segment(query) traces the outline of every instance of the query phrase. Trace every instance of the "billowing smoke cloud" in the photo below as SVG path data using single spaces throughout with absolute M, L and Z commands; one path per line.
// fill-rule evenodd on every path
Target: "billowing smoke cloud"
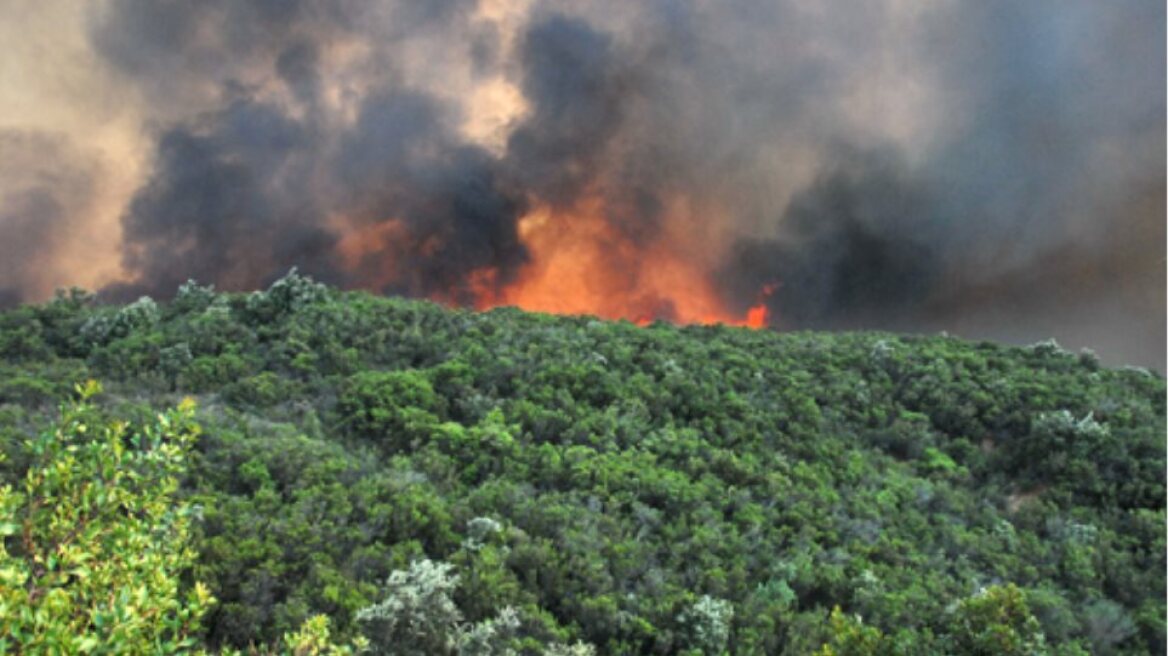
M 191 5 L 129 1 L 108 3 L 93 31 L 99 51 L 124 72 L 161 114 L 180 116 L 159 130 L 152 173 L 125 213 L 125 264 L 134 279 L 114 289 L 122 295 L 144 292 L 166 294 L 189 276 L 231 289 L 255 287 L 293 264 L 327 281 L 422 296 L 444 293 L 461 303 L 473 301 L 460 286 L 475 270 L 493 268 L 496 286 L 506 284 L 526 258 L 515 228 L 527 201 L 507 180 L 500 160 L 457 135 L 458 108 L 408 83 L 397 58 L 408 59 L 416 31 L 434 43 L 446 40 L 426 31 L 453 20 L 470 5 L 456 2 L 376 6 L 342 2 L 217 2 Z M 186 118 L 172 101 L 177 96 L 211 108 Z M 350 61 L 346 49 L 371 50 Z M 325 74 L 337 76 L 331 89 Z
M 362 269 L 391 266 L 386 290 L 415 295 L 427 295 L 453 289 L 456 300 L 466 303 L 473 301 L 460 286 L 474 272 L 490 266 L 498 272 L 497 284 L 507 284 L 527 256 L 515 230 L 526 200 L 509 184 L 499 162 L 481 148 L 456 141 L 442 122 L 442 109 L 425 96 L 409 93 L 388 93 L 369 96 L 362 104 L 354 128 L 344 134 L 335 168 L 341 175 L 342 209 L 365 226 L 394 219 L 402 231 L 365 254 Z
M 721 277 L 727 285 L 740 285 L 731 292 L 743 299 L 766 284 L 776 285 L 769 302 L 800 327 L 865 327 L 895 321 L 925 301 L 944 269 L 935 249 L 940 232 L 927 189 L 914 179 L 895 155 L 882 152 L 840 153 L 827 171 L 794 196 L 785 211 L 779 237 L 768 239 L 745 239 L 737 243 Z
M 1164 3 L 971 0 L 920 5 L 896 0 L 840 4 L 761 0 L 541 3 L 499 0 L 336 0 L 171 2 L 107 0 L 77 13 L 101 68 L 137 112 L 151 144 L 137 188 L 122 213 L 121 277 L 105 293 L 167 295 L 189 276 L 235 290 L 259 286 L 294 264 L 332 283 L 483 306 L 507 301 L 555 311 L 589 311 L 634 319 L 726 320 L 763 301 L 779 328 L 892 328 L 1028 341 L 1053 335 L 1072 345 L 1095 345 L 1107 359 L 1164 366 Z M 78 221 L 59 184 L 37 205 L 29 183 L 4 192 L 0 235 L 19 234 L 27 247 L 0 265 L 0 286 L 19 299 L 44 294 L 28 273 L 65 222 Z
M 126 242 L 125 265 L 137 275 L 137 286 L 155 293 L 167 293 L 189 277 L 216 281 L 232 289 L 254 285 L 289 260 L 302 261 L 316 271 L 326 271 L 335 238 L 319 225 L 319 209 L 311 184 L 311 132 L 275 108 L 247 99 L 238 99 L 218 113 L 195 124 L 168 128 L 158 138 L 154 169 L 129 206 L 123 225 Z
M 620 59 L 611 38 L 581 20 L 554 14 L 538 19 L 526 29 L 518 55 L 521 68 L 521 88 L 531 107 L 530 115 L 512 134 L 508 143 L 508 162 L 518 172 L 526 186 L 539 196 L 556 205 L 571 205 L 608 168 L 604 158 L 612 139 L 624 131 L 622 111 L 635 91 L 622 67 L 629 65 Z
M 766 277 L 783 281 L 772 302 L 792 325 L 942 329 L 1021 342 L 1052 333 L 1069 342 L 1094 345 L 1115 359 L 1163 364 L 1165 300 L 1164 255 L 1165 228 L 1164 107 L 1164 8 L 1154 3 L 1131 3 L 1120 10 L 1091 3 L 964 3 L 929 19 L 926 30 L 936 41 L 920 45 L 922 62 L 931 50 L 937 88 L 956 113 L 913 164 L 889 178 L 895 155 L 857 162 L 828 162 L 815 183 L 792 197 L 769 238 L 740 241 L 723 280 L 741 286 Z

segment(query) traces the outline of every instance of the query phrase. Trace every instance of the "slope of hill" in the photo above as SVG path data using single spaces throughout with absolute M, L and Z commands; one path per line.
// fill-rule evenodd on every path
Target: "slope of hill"
M 450 564 L 460 580 L 452 598 L 468 623 L 494 618 L 507 606 L 517 610 L 516 649 L 526 654 L 552 642 L 588 641 L 602 653 L 807 653 L 843 631 L 871 631 L 893 653 L 947 652 L 960 643 L 964 610 L 987 589 L 1015 591 L 1041 628 L 1040 642 L 1053 653 L 1162 653 L 1165 649 L 1165 382 L 1144 369 L 1103 369 L 1090 354 L 1070 354 L 1049 343 L 1018 349 L 939 336 L 790 333 L 699 326 L 635 325 L 500 309 L 486 313 L 450 310 L 432 304 L 329 290 L 292 273 L 264 292 L 225 295 L 188 283 L 164 306 L 145 299 L 123 307 L 99 306 L 79 292 L 0 314 L 0 445 L 9 457 L 0 474 L 12 481 L 30 462 L 21 445 L 80 379 L 102 380 L 101 408 L 112 417 L 139 418 L 192 395 L 203 431 L 183 490 L 200 507 L 193 578 L 206 583 L 219 601 L 206 620 L 205 642 L 212 647 L 271 642 L 313 613 L 327 613 L 342 636 L 353 633 L 356 612 L 382 599 L 385 578 L 425 558 Z

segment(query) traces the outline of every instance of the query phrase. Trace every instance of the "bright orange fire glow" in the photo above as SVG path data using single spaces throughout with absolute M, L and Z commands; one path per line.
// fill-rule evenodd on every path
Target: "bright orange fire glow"
M 759 304 L 749 308 L 746 317 L 746 326 L 757 329 L 767 326 L 768 322 L 768 310 L 765 305 Z
M 645 327 L 659 320 L 682 324 L 721 324 L 761 329 L 772 324 L 767 300 L 776 285 L 766 285 L 744 315 L 728 309 L 710 281 L 709 272 L 682 254 L 684 250 L 663 237 L 651 243 L 639 243 L 616 228 L 604 214 L 603 201 L 593 198 L 565 212 L 541 204 L 519 221 L 518 232 L 531 257 L 514 280 L 501 284 L 495 267 L 477 268 L 455 288 L 430 294 L 431 300 L 454 306 L 472 299 L 476 310 L 507 306 L 554 314 L 593 315 L 608 319 L 623 319 Z M 344 266 L 362 281 L 364 287 L 382 288 L 407 282 L 411 272 L 403 268 L 399 255 L 404 247 L 425 253 L 442 247 L 436 236 L 417 242 L 403 221 L 393 220 L 367 225 L 336 216 L 331 223 L 341 237 L 336 247 Z
M 599 200 L 586 201 L 564 216 L 547 207 L 539 207 L 520 220 L 519 232 L 532 258 L 517 280 L 496 292 L 492 271 L 476 272 L 468 284 L 478 300 L 477 309 L 512 305 L 528 310 L 559 314 L 590 314 L 609 319 L 625 319 L 644 327 L 659 319 L 686 324 L 721 324 L 759 328 L 768 326 L 768 311 L 764 302 L 770 291 L 760 295 L 759 304 L 742 317 L 728 310 L 710 283 L 707 272 L 680 257 L 667 243 L 639 244 L 613 227 L 603 215 Z

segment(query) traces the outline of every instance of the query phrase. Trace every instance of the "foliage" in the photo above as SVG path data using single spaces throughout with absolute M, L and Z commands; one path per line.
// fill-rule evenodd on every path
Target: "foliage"
M 897 653 L 888 637 L 876 627 L 866 626 L 860 617 L 850 617 L 845 615 L 837 605 L 832 611 L 829 619 L 830 631 L 830 639 L 816 651 L 816 656 L 874 656 Z
M 724 652 L 730 636 L 731 621 L 733 617 L 733 606 L 727 601 L 704 595 L 677 619 L 690 635 L 692 647 L 702 654 L 718 655 Z
M 250 323 L 259 324 L 277 320 L 323 300 L 327 295 L 327 288 L 307 277 L 300 275 L 294 266 L 287 274 L 274 282 L 267 290 L 253 292 L 245 297 L 245 315 Z
M 962 601 L 954 612 L 948 637 L 952 652 L 980 656 L 1027 656 L 1046 653 L 1045 639 L 1038 621 L 1030 612 L 1022 591 L 1014 585 L 990 587 Z
M 20 439 L 49 421 L 49 402 L 80 377 L 101 377 L 108 392 L 91 401 L 104 416 L 140 425 L 184 395 L 197 395 L 202 431 L 177 497 L 202 508 L 188 545 L 199 554 L 192 573 L 219 601 L 204 615 L 201 642 L 209 650 L 281 649 L 328 617 L 328 642 L 350 646 L 361 630 L 401 632 L 406 605 L 370 624 L 357 619 L 366 608 L 389 608 L 399 588 L 382 585 L 421 562 L 448 563 L 454 584 L 429 601 L 449 612 L 430 635 L 446 649 L 458 650 L 459 639 L 521 654 L 596 653 L 870 653 L 969 653 L 1010 646 L 1061 654 L 1165 652 L 1165 388 L 1163 376 L 1140 369 L 1112 369 L 1048 343 L 1022 348 L 945 337 L 858 333 L 779 333 L 712 326 L 636 326 L 584 317 L 552 317 L 503 308 L 485 313 L 447 310 L 431 303 L 335 292 L 295 273 L 250 296 L 190 285 L 149 319 L 89 340 L 84 325 L 123 312 L 76 290 L 45 304 L 0 312 L 0 449 L 10 457 L 0 474 L 15 484 L 38 462 Z
M 422 559 L 411 564 L 408 570 L 393 572 L 386 582 L 385 599 L 358 612 L 356 618 L 374 648 L 388 652 L 396 648 L 402 654 L 433 655 L 451 653 L 457 645 L 457 631 L 462 618 L 451 596 L 457 584 L 457 576 L 450 574 L 453 565 Z
M 459 656 L 489 656 L 515 653 L 508 645 L 520 625 L 520 617 L 514 608 L 504 607 L 496 617 L 465 625 L 452 596 L 458 584 L 458 576 L 451 573 L 453 566 L 448 563 L 436 563 L 424 558 L 411 563 L 407 570 L 399 570 L 392 573 L 385 584 L 385 599 L 358 612 L 356 618 L 373 649 L 379 653 L 390 653 L 406 656 L 413 654 L 432 656 L 455 653 Z
M 1011 584 L 1003 586 L 991 586 L 959 602 L 944 616 L 940 617 L 930 631 L 914 634 L 902 632 L 888 635 L 877 627 L 865 625 L 861 617 L 846 616 L 837 605 L 829 619 L 829 640 L 815 653 L 819 656 L 873 656 L 942 653 L 976 656 L 1042 656 L 1053 653 L 1048 647 L 1039 622 L 1029 610 L 1023 590 Z M 1077 644 L 1069 643 L 1057 653 L 1081 654 Z
M 362 638 L 355 639 L 352 645 L 338 645 L 333 642 L 330 634 L 329 619 L 323 615 L 314 615 L 306 620 L 299 630 L 293 633 L 285 635 L 283 640 L 286 650 L 293 656 L 347 656 L 365 651 L 368 646 L 368 642 Z
M 135 332 L 149 329 L 159 321 L 159 312 L 157 304 L 149 297 L 144 296 L 132 303 L 111 313 L 97 314 L 91 317 L 81 326 L 80 333 L 84 340 L 95 345 L 103 345 L 115 339 L 126 337 Z
M 187 544 L 192 507 L 174 500 L 185 457 L 198 432 L 191 420 L 194 407 L 188 403 L 135 430 L 120 422 L 106 422 L 89 402 L 101 389 L 93 382 L 78 388 L 81 400 L 63 407 L 58 425 L 27 444 L 36 460 L 26 473 L 20 493 L 8 486 L 0 488 L 0 537 L 5 538 L 0 550 L 0 651 L 73 654 L 103 650 L 121 653 L 183 653 L 195 646 L 199 620 L 213 599 L 202 583 L 181 594 L 180 577 L 196 556 Z

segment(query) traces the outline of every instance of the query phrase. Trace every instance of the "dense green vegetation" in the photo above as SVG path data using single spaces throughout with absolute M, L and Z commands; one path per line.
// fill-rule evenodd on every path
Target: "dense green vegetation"
M 104 306 L 77 290 L 46 304 L 0 312 L 0 477 L 17 488 L 44 459 L 29 436 L 52 431 L 58 402 L 91 377 L 105 385 L 84 410 L 110 425 L 151 426 L 160 412 L 192 396 L 202 434 L 190 449 L 177 493 L 194 564 L 179 577 L 186 596 L 201 581 L 217 601 L 202 616 L 200 642 L 210 650 L 311 642 L 329 629 L 343 643 L 361 633 L 382 653 L 589 653 L 785 653 L 1163 653 L 1165 649 L 1165 382 L 1144 369 L 1105 369 L 1089 354 L 1068 354 L 1052 343 L 1017 349 L 938 336 L 791 333 L 659 324 L 644 328 L 581 317 L 553 317 L 505 309 L 482 313 L 449 310 L 429 303 L 336 292 L 292 273 L 263 292 L 237 295 L 186 284 L 171 303 Z M 6 550 L 20 557 L 22 539 L 8 531 Z

